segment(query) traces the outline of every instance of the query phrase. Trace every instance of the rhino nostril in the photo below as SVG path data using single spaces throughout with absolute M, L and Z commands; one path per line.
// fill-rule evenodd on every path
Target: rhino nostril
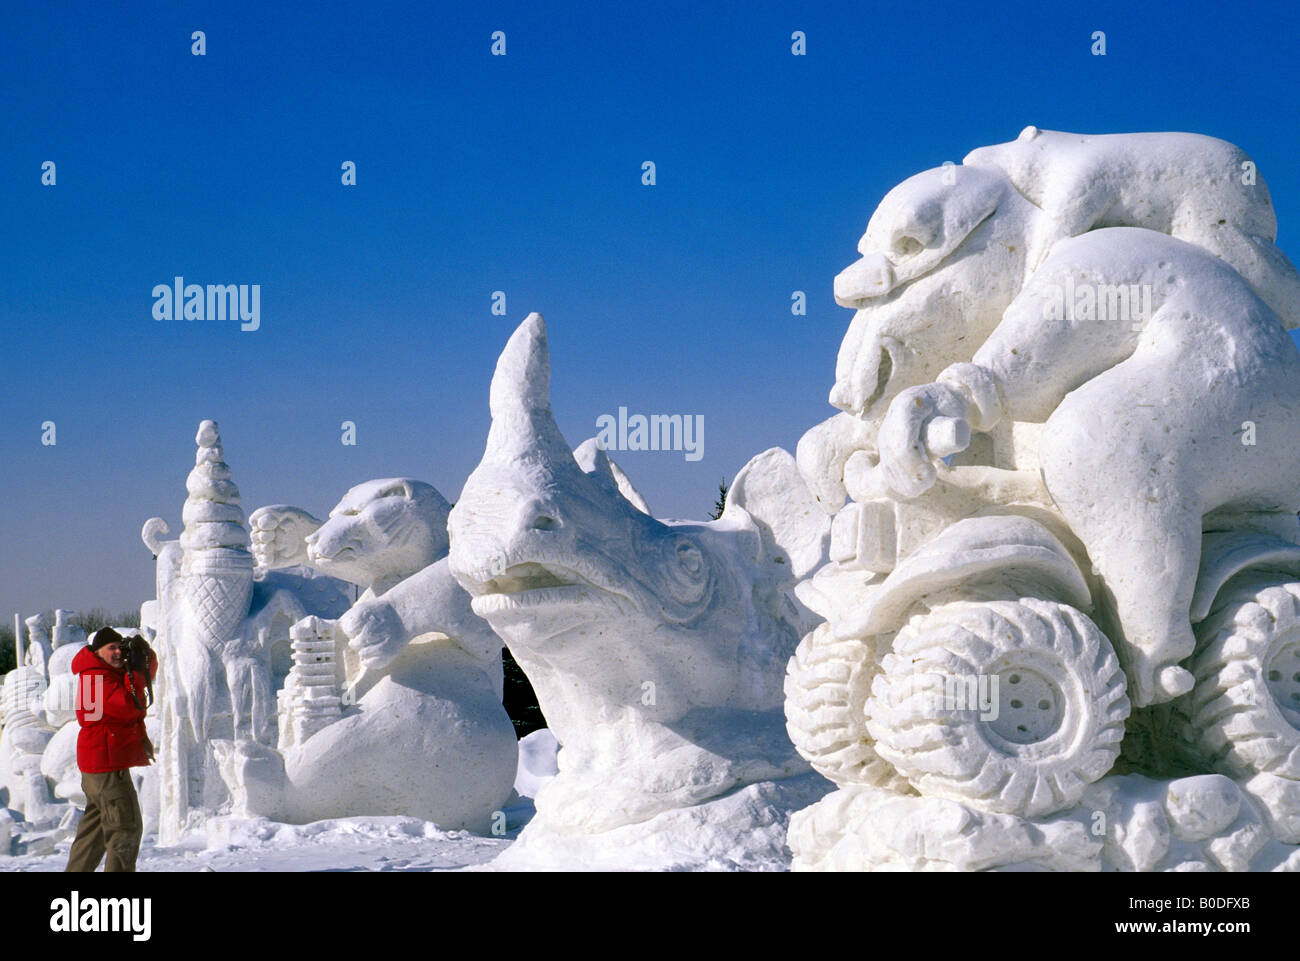
M 555 531 L 564 526 L 558 509 L 553 499 L 540 497 L 527 499 L 520 507 L 516 516 L 520 531 Z

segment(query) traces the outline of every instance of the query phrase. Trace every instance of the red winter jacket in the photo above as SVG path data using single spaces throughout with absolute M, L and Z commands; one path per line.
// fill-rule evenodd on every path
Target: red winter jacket
M 76 654 L 71 665 L 73 673 L 78 675 L 77 719 L 81 726 L 77 744 L 77 761 L 81 772 L 102 773 L 149 764 L 151 753 L 144 722 L 146 712 L 137 708 L 126 685 L 126 672 L 112 668 L 87 646 Z M 132 682 L 142 703 L 146 700 L 144 680 L 133 673 Z M 150 680 L 157 674 L 157 656 L 150 650 Z

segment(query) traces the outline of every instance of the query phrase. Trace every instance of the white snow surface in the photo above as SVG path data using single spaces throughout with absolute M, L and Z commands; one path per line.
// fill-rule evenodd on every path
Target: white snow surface
M 531 796 L 555 774 L 558 743 L 547 728 L 529 734 L 520 743 L 520 765 L 515 787 L 519 799 L 504 809 L 506 834 L 501 837 L 484 837 L 468 831 L 447 831 L 428 821 L 402 816 L 355 817 L 323 820 L 303 825 L 284 824 L 263 818 L 220 817 L 208 821 L 205 833 L 192 832 L 174 846 L 158 846 L 156 834 L 144 837 L 136 867 L 141 872 L 179 872 L 454 871 L 488 863 L 507 849 L 534 812 Z M 23 843 L 29 853 L 0 858 L 0 872 L 62 872 L 66 866 L 71 839 L 36 838 Z
M 176 846 L 158 847 L 155 836 L 145 836 L 137 863 L 139 872 L 454 871 L 489 861 L 510 845 L 517 826 L 504 838 L 483 837 L 464 831 L 443 831 L 430 822 L 398 816 L 329 819 L 304 825 L 289 825 L 262 819 L 220 818 L 209 821 L 207 835 L 189 834 Z M 0 859 L 0 871 L 62 872 L 66 866 L 71 839 L 65 839 L 44 852 Z

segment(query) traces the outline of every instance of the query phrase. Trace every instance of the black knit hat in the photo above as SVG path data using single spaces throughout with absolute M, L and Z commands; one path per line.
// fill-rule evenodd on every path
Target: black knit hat
M 106 627 L 97 631 L 90 639 L 89 645 L 92 650 L 97 650 L 107 644 L 115 642 L 120 643 L 123 641 L 123 637 L 110 627 Z

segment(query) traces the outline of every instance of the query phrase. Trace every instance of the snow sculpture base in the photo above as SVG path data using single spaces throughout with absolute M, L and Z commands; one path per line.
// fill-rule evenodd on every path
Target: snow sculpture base
M 1033 819 L 981 811 L 952 800 L 905 795 L 865 785 L 841 788 L 792 818 L 788 841 L 795 857 L 791 868 L 802 871 L 1259 871 L 1300 871 L 1300 783 L 1264 774 L 1242 783 L 1217 774 L 1162 780 L 1136 775 L 1108 776 L 1090 787 L 1081 804 L 1049 817 Z
M 790 852 L 785 842 L 791 813 L 806 807 L 824 796 L 828 786 L 820 776 L 812 773 L 790 778 L 756 782 L 704 803 L 662 812 L 649 819 L 596 834 L 565 833 L 531 822 L 515 843 L 486 867 L 495 870 L 631 870 L 782 871 L 790 868 Z M 538 800 L 540 810 L 547 788 Z
M 649 721 L 630 707 L 618 721 L 606 727 L 607 737 L 560 751 L 560 775 L 547 782 L 535 796 L 536 815 L 513 846 L 492 864 L 499 869 L 585 870 L 596 869 L 679 870 L 786 870 L 791 862 L 784 835 L 791 814 L 825 795 L 829 786 L 794 753 L 778 713 L 699 707 L 669 726 Z M 615 753 L 626 742 L 638 745 L 638 754 Z

